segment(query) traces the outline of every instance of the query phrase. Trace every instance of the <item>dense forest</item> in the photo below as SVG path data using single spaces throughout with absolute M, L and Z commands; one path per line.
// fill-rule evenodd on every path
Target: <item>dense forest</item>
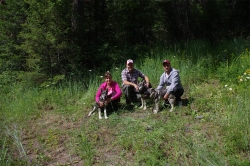
M 150 49 L 158 47 L 169 48 L 174 45 L 188 42 L 194 40 L 201 40 L 208 41 L 211 46 L 214 46 L 221 41 L 241 37 L 247 39 L 250 34 L 250 2 L 246 0 L 227 0 L 223 1 L 219 0 L 66 0 L 68 1 L 56 0 L 41 1 L 35 0 L 0 0 L 0 73 L 5 73 L 8 77 L 15 75 L 14 73 L 18 72 L 19 78 L 25 77 L 27 79 L 35 80 L 39 83 L 47 79 L 51 79 L 57 76 L 82 76 L 90 69 L 97 70 L 101 67 L 107 69 L 114 64 L 120 63 L 124 63 L 127 58 L 139 59 L 150 55 Z
M 250 160 L 250 58 L 250 0 L 245 0 L 0 0 L 0 148 L 0 166 L 27 165 L 84 165 L 97 166 L 104 165 L 151 166 L 182 165 L 188 166 L 199 165 L 249 166 Z M 140 109 L 141 100 L 131 105 L 126 104 L 124 94 L 117 110 L 107 109 L 109 118 L 100 120 L 97 115 L 88 116 L 89 112 L 93 109 L 95 93 L 103 80 L 102 74 L 109 70 L 112 74 L 112 79 L 121 85 L 121 72 L 125 67 L 125 61 L 130 58 L 134 59 L 135 67 L 147 75 L 154 89 L 159 83 L 159 79 L 163 72 L 162 59 L 170 59 L 172 67 L 180 72 L 181 82 L 184 88 L 184 93 L 181 98 L 183 106 L 176 105 L 174 111 L 170 112 L 170 105 L 160 100 L 159 112 L 154 115 L 155 100 L 147 99 L 147 110 Z

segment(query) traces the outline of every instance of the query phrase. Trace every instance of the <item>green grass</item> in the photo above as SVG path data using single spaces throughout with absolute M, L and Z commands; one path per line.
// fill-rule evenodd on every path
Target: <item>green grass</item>
M 183 107 L 176 107 L 174 112 L 170 113 L 169 108 L 161 107 L 161 111 L 157 114 L 152 114 L 152 102 L 148 102 L 148 108 L 145 112 L 137 107 L 131 109 L 125 106 L 123 97 L 121 106 L 118 111 L 109 113 L 109 120 L 99 120 L 97 114 L 87 117 L 88 113 L 92 108 L 96 91 L 103 79 L 99 77 L 105 73 L 95 74 L 82 81 L 65 81 L 61 84 L 45 86 L 38 88 L 23 86 L 17 82 L 10 87 L 6 85 L 2 86 L 0 103 L 1 117 L 0 121 L 1 133 L 0 144 L 1 148 L 0 155 L 0 165 L 68 165 L 72 164 L 85 165 L 143 165 L 147 166 L 184 165 L 249 165 L 249 147 L 250 129 L 249 125 L 250 95 L 249 87 L 250 83 L 250 58 L 248 49 L 236 42 L 231 43 L 230 47 L 235 43 L 233 50 L 221 46 L 216 49 L 211 48 L 204 42 L 195 43 L 190 41 L 183 49 L 178 46 L 163 50 L 157 49 L 145 55 L 145 60 L 135 60 L 135 67 L 144 72 L 150 79 L 154 88 L 158 85 L 160 75 L 164 72 L 161 64 L 163 59 L 170 59 L 172 66 L 180 71 L 181 79 L 185 89 L 183 100 L 185 104 Z M 126 66 L 117 64 L 110 69 L 114 79 L 121 85 L 121 72 Z M 235 62 L 222 61 L 218 62 L 215 55 L 228 54 Z

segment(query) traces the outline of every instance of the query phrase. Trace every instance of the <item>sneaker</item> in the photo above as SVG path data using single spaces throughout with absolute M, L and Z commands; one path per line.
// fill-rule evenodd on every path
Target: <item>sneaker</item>
M 180 106 L 182 106 L 182 101 L 178 101 L 178 106 L 182 107 Z

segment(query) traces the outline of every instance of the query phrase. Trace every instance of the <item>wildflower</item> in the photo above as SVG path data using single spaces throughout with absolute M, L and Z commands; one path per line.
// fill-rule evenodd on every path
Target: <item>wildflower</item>
M 229 86 L 227 85 L 226 83 L 225 87 Z
M 115 69 L 118 70 L 117 66 Z
M 244 79 L 240 79 L 240 82 L 244 81 L 242 80 Z
M 232 88 L 227 89 L 231 91 L 232 91 Z
M 244 73 L 245 76 L 247 73 Z
M 246 77 L 246 79 L 250 79 L 250 77 Z
M 48 85 L 45 87 L 49 87 L 49 85 Z
M 103 78 L 103 76 L 101 76 L 99 77 Z
M 90 73 L 92 70 L 89 70 Z

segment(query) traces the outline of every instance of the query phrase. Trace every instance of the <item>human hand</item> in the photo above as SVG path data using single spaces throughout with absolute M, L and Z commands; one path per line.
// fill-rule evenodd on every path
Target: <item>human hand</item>
M 165 100 L 167 100 L 169 96 L 170 95 L 166 93 L 163 98 Z
M 110 102 L 111 102 L 111 98 L 109 98 L 104 102 L 107 104 Z
M 139 88 L 137 84 L 134 84 L 134 87 L 136 91 L 139 91 Z
M 100 102 L 99 100 L 99 105 L 100 107 L 104 107 L 104 102 Z

